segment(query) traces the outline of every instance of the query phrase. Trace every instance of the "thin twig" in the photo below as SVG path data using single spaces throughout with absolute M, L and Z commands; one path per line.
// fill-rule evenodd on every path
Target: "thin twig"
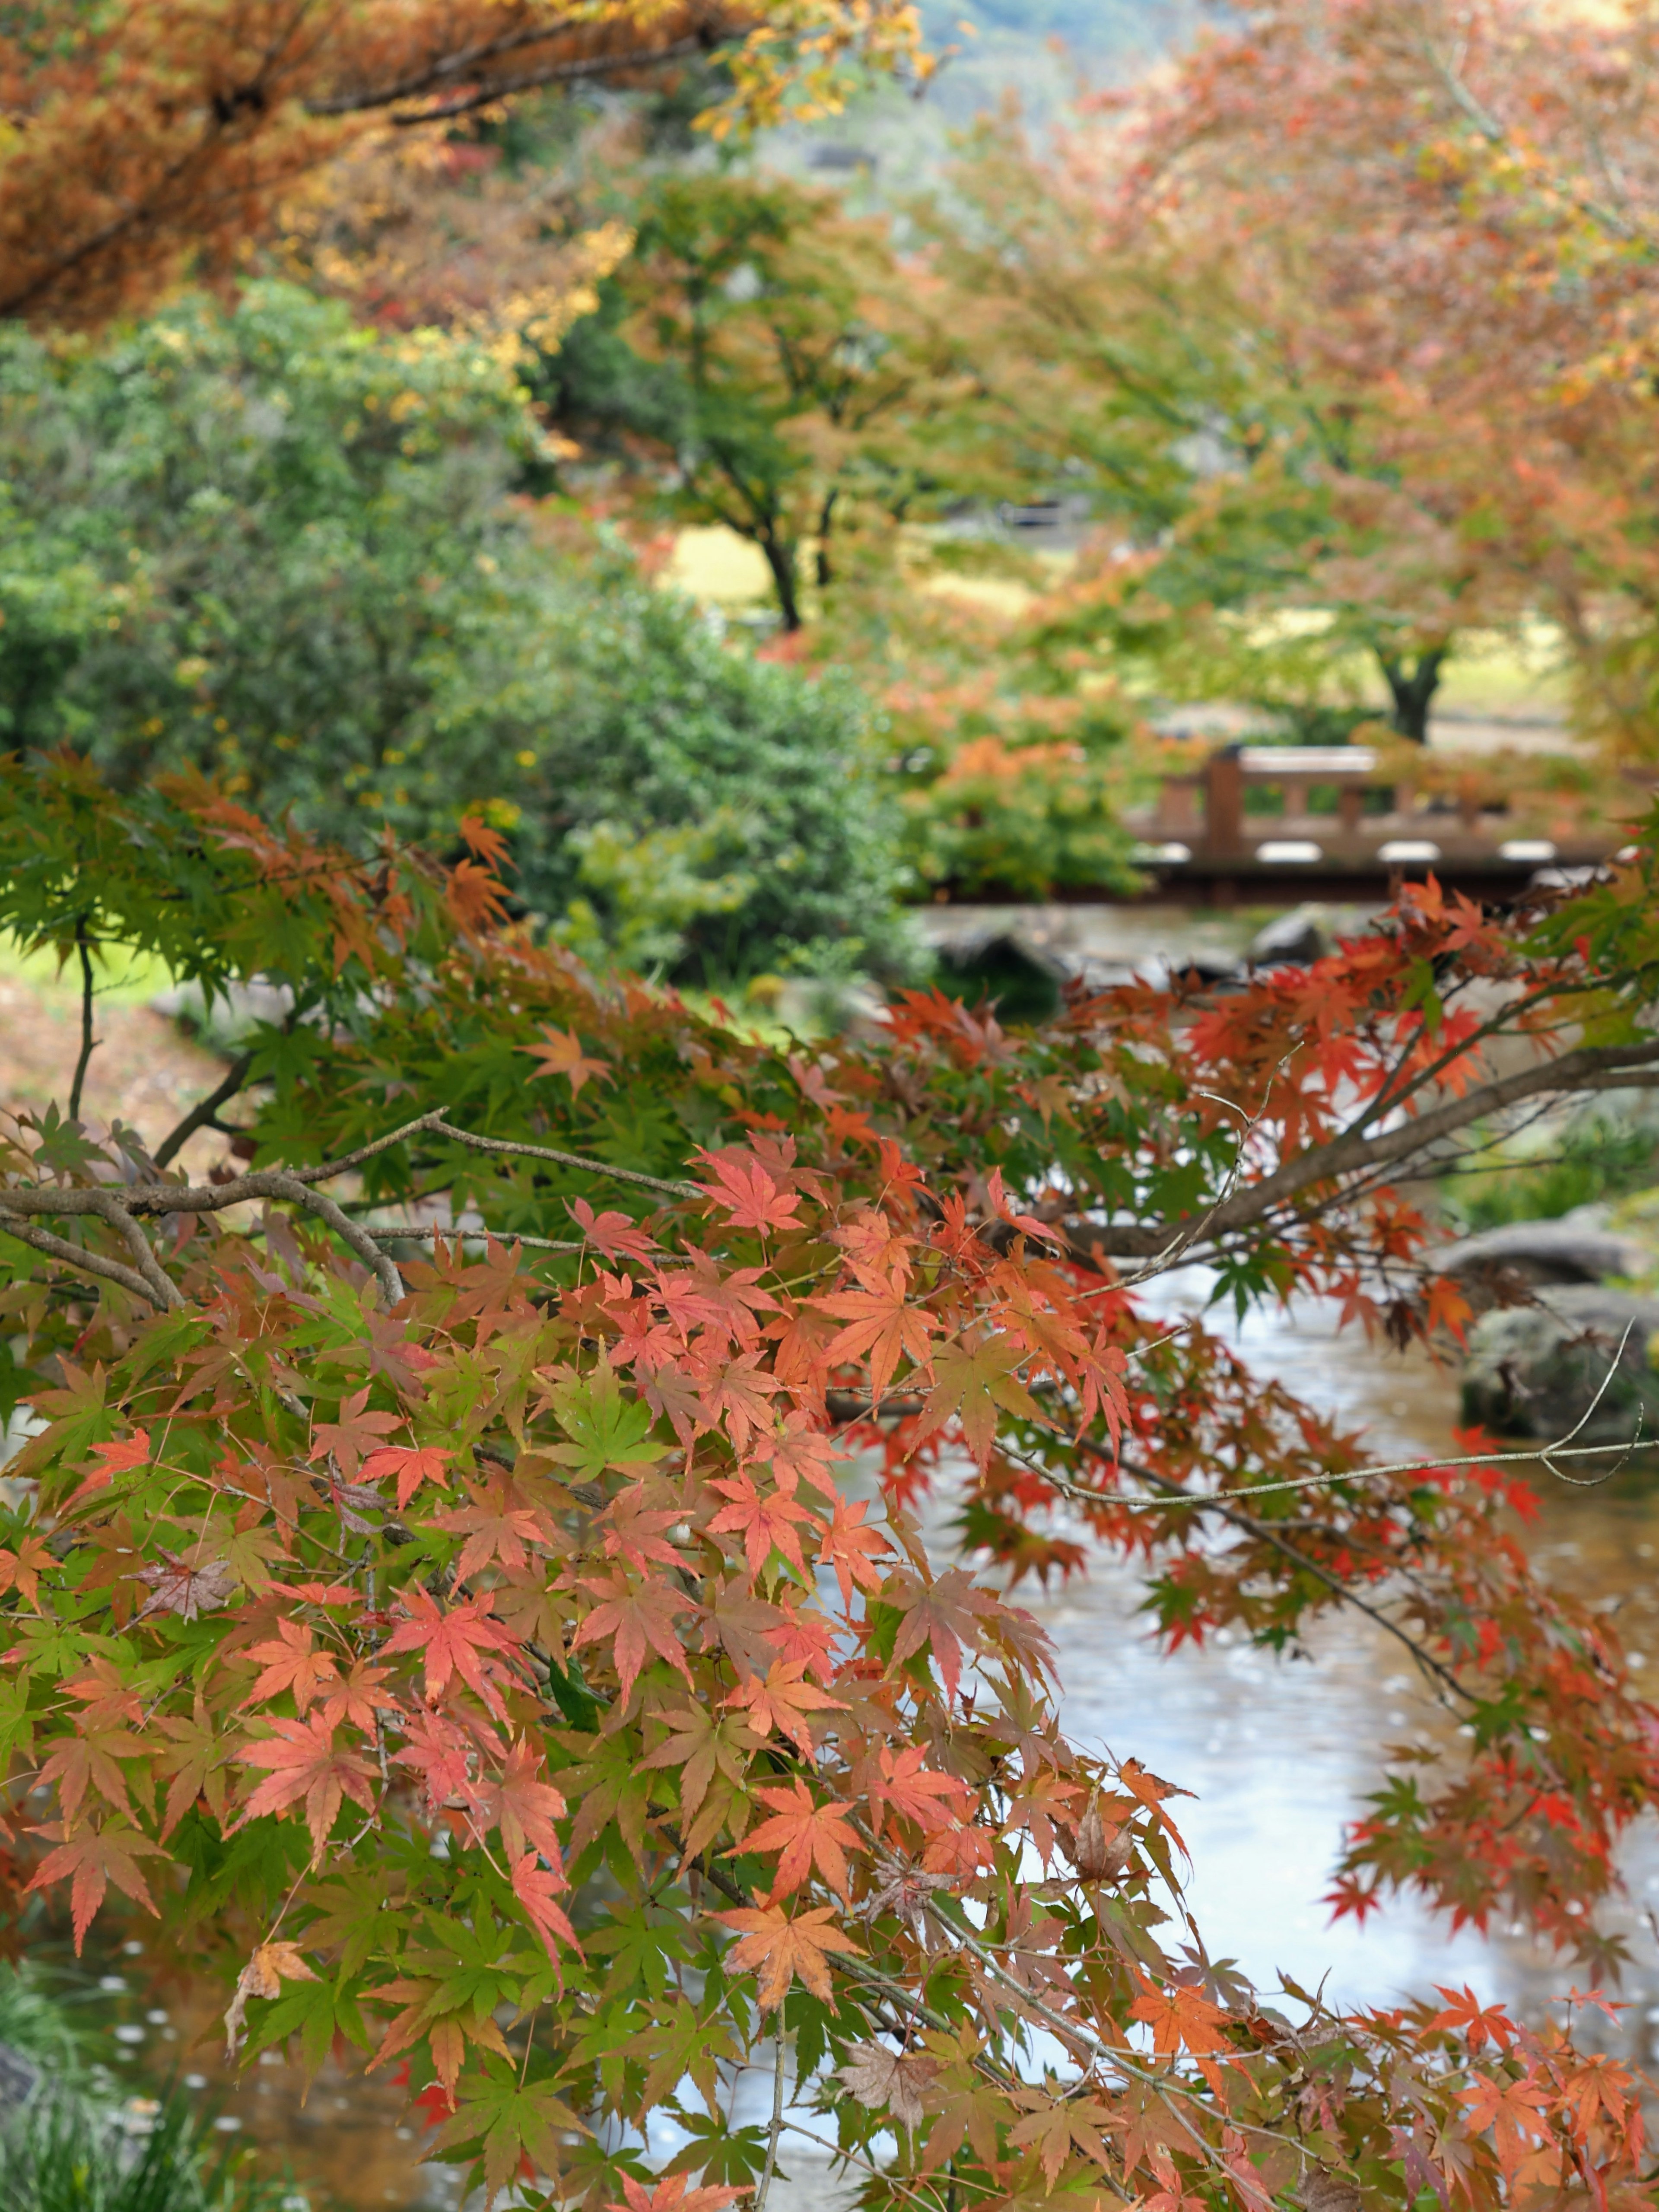
M 775 2169 L 778 2145 L 783 2124 L 787 2046 L 781 2016 L 775 2030 L 775 2052 L 772 2115 L 764 2169 L 754 2202 L 753 2212 L 763 2212 Z
M 102 1258 L 0 1209 L 0 1231 L 80 1271 L 114 1282 L 151 1305 L 156 1303 L 155 1293 L 142 1274 L 120 1263 Z

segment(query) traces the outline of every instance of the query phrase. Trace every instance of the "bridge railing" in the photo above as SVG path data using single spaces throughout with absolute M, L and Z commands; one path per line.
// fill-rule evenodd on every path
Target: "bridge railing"
M 1167 775 L 1146 833 L 1146 860 L 1164 872 L 1245 878 L 1262 872 L 1381 876 L 1443 864 L 1464 872 L 1508 876 L 1540 866 L 1594 864 L 1606 859 L 1628 834 L 1618 823 L 1565 840 L 1516 835 L 1503 805 L 1485 800 L 1472 779 L 1455 795 L 1416 787 L 1409 769 L 1366 747 L 1231 746 L 1212 753 L 1190 773 Z

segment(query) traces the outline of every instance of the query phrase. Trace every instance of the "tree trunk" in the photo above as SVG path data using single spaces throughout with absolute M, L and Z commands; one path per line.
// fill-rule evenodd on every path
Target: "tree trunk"
M 1393 700 L 1392 722 L 1400 735 L 1419 745 L 1427 744 L 1429 709 L 1449 647 L 1443 645 L 1419 652 L 1409 670 L 1405 659 L 1379 651 L 1378 658 Z
M 793 545 L 769 533 L 758 540 L 771 575 L 785 633 L 799 632 L 802 626 L 798 598 Z
M 838 495 L 838 488 L 831 487 L 826 494 L 821 507 L 818 526 L 816 562 L 816 581 L 820 589 L 829 588 L 834 580 L 830 550 L 830 540 Z

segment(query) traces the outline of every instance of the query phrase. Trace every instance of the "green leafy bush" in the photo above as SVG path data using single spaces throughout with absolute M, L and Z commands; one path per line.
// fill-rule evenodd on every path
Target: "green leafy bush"
M 1080 745 L 1069 743 L 1007 744 L 983 736 L 962 744 L 941 775 L 905 793 L 909 851 L 924 881 L 949 886 L 960 896 L 992 890 L 1040 900 L 1063 884 L 1129 890 L 1138 881 L 1130 862 L 1131 839 L 1116 817 L 1121 774 Z
M 863 708 L 856 690 L 731 651 L 692 607 L 647 587 L 623 549 L 580 528 L 554 544 L 534 503 L 513 492 L 537 466 L 539 434 L 521 394 L 489 355 L 433 334 L 371 333 L 291 285 L 252 285 L 233 312 L 188 300 L 97 352 L 0 333 L 0 745 L 83 750 L 122 788 L 182 768 L 210 772 L 248 802 L 361 847 L 382 828 L 445 848 L 463 811 L 478 811 L 509 836 L 520 898 L 585 945 L 702 983 L 791 968 L 831 974 L 905 967 L 892 826 L 861 771 Z

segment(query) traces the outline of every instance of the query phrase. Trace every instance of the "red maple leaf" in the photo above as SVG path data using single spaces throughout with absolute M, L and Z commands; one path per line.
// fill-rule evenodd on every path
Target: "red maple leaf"
M 580 1198 L 567 1202 L 568 1209 L 583 1232 L 585 1237 L 613 1261 L 623 1256 L 647 1261 L 659 1250 L 649 1235 L 624 1213 L 609 1209 L 596 1215 L 587 1200 Z
M 866 1848 L 850 1826 L 846 1808 L 836 1803 L 817 1804 L 805 1782 L 796 1779 L 789 1790 L 762 1787 L 756 1794 L 777 1810 L 744 1839 L 743 1850 L 781 1853 L 769 1903 L 778 1902 L 800 1887 L 814 1867 L 844 1899 L 848 1887 L 847 1849 L 859 1850 Z
M 247 1703 L 262 1703 L 287 1691 L 293 1694 L 296 1712 L 302 1717 L 320 1692 L 322 1684 L 337 1676 L 337 1661 L 330 1652 L 315 1650 L 310 1627 L 286 1620 L 277 1623 L 277 1638 L 249 1648 L 246 1656 L 262 1664 L 264 1670 L 248 1694 Z
M 538 1933 L 550 1958 L 556 1958 L 553 1940 L 556 1937 L 572 1948 L 580 1949 L 575 1934 L 563 1910 L 555 1901 L 558 1893 L 568 1887 L 562 1873 L 541 1868 L 533 1852 L 527 1852 L 513 1866 L 512 1875 L 514 1895 Z
M 58 1844 L 40 1866 L 27 1887 L 29 1893 L 72 1875 L 71 1901 L 75 1948 L 80 1954 L 85 1930 L 102 1902 L 109 1881 L 154 1915 L 158 1911 L 134 1859 L 145 1855 L 166 1856 L 161 1846 L 118 1820 L 99 1828 L 84 1827 Z M 52 1838 L 62 1832 L 44 1827 L 32 1832 Z
M 708 1523 L 711 1534 L 743 1532 L 746 1558 L 751 1575 L 758 1575 L 775 1546 L 801 1573 L 805 1571 L 797 1524 L 818 1525 L 816 1517 L 793 1498 L 793 1480 L 765 1495 L 758 1492 L 750 1475 L 744 1471 L 735 1477 L 710 1481 L 709 1488 L 731 1500 Z
M 504 1711 L 490 1676 L 500 1671 L 488 1665 L 486 1654 L 512 1649 L 512 1638 L 504 1627 L 489 1617 L 494 1601 L 489 1591 L 443 1611 L 423 1588 L 413 1583 L 401 1595 L 409 1617 L 398 1626 L 381 1650 L 386 1656 L 418 1649 L 423 1655 L 425 1690 L 428 1698 L 440 1698 L 453 1676 L 458 1674 L 497 1716 Z
M 583 1577 L 580 1585 L 603 1600 L 582 1621 L 574 1640 L 576 1646 L 608 1638 L 612 1641 L 621 1696 L 627 1702 L 648 1649 L 654 1650 L 690 1683 L 691 1678 L 674 1619 L 681 1612 L 702 1610 L 688 1595 L 659 1579 L 649 1578 L 635 1584 L 621 1569 L 606 1577 Z
M 747 1709 L 750 1729 L 763 1741 L 775 1730 L 793 1740 L 810 1763 L 816 1757 L 808 1713 L 841 1707 L 842 1700 L 814 1686 L 805 1677 L 809 1662 L 797 1659 L 774 1662 L 763 1680 L 752 1674 L 724 1700 L 727 1705 Z
M 839 1492 L 835 1495 L 832 1522 L 823 1534 L 818 1557 L 819 1564 L 834 1565 L 845 1607 L 850 1610 L 853 1583 L 870 1592 L 882 1588 L 884 1577 L 871 1563 L 874 1558 L 890 1555 L 892 1547 L 880 1530 L 865 1524 L 866 1502 L 848 1500 Z
M 70 1495 L 63 1510 L 67 1513 L 82 1498 L 112 1485 L 117 1474 L 148 1462 L 152 1453 L 149 1429 L 139 1428 L 131 1437 L 107 1441 L 93 1447 L 93 1456 L 99 1463 Z
M 622 2177 L 625 2203 L 612 2202 L 605 2212 L 722 2212 L 748 2191 L 749 2184 L 740 2187 L 721 2185 L 688 2189 L 688 2177 L 684 2173 L 667 2176 L 648 2189 L 629 2175 Z
M 276 1718 L 271 1724 L 277 1733 L 273 1737 L 250 1744 L 236 1756 L 241 1764 L 270 1770 L 247 1801 L 237 1826 L 267 1814 L 279 1814 L 302 1802 L 313 1845 L 313 1863 L 321 1857 L 344 1795 L 371 1814 L 376 1806 L 368 1765 L 357 1753 L 334 1748 L 334 1730 L 320 1717 L 308 1723 Z
M 367 1384 L 342 1402 L 338 1421 L 315 1423 L 308 1458 L 313 1461 L 332 1452 L 347 1482 L 354 1482 L 365 1454 L 372 1454 L 380 1437 L 402 1425 L 400 1415 L 366 1411 L 370 1389 Z
M 543 1760 L 529 1743 L 520 1738 L 513 1746 L 501 1776 L 482 1778 L 471 1794 L 477 1824 L 483 1832 L 499 1826 L 506 1855 L 516 1863 L 530 1846 L 547 1860 L 556 1872 L 562 1872 L 561 1849 L 553 1823 L 566 1814 L 566 1802 L 557 1789 L 541 1778 Z
M 712 1204 L 726 1210 L 732 1226 L 764 1231 L 799 1226 L 799 1195 L 783 1191 L 763 1166 L 739 1149 L 720 1154 L 700 1151 L 697 1156 L 712 1170 L 716 1182 L 702 1184 Z
M 390 1474 L 397 1478 L 397 1510 L 404 1511 L 422 1481 L 428 1479 L 447 1486 L 448 1479 L 445 1470 L 453 1455 L 448 1449 L 431 1445 L 419 1448 L 383 1446 L 370 1451 L 362 1464 L 362 1479 L 365 1484 L 375 1484 Z
M 873 1820 L 882 1821 L 884 1806 L 926 1829 L 938 1828 L 949 1818 L 951 1799 L 966 1801 L 971 1794 L 960 1780 L 925 1768 L 926 1747 L 913 1746 L 896 1750 L 885 1747 L 878 1755 L 876 1775 L 869 1779 L 868 1792 Z

